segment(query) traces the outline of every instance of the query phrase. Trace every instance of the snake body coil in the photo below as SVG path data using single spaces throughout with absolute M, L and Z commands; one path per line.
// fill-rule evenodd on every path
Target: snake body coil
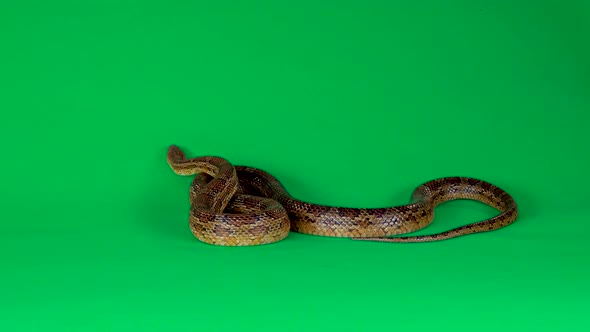
M 244 166 L 233 166 L 226 160 L 219 157 L 202 157 L 187 159 L 180 149 L 173 145 L 168 149 L 167 160 L 174 172 L 180 175 L 196 175 L 190 189 L 190 201 L 191 205 L 189 222 L 192 233 L 200 240 L 210 244 L 230 246 L 240 246 L 264 244 L 278 241 L 286 237 L 290 230 L 301 233 L 334 237 L 349 237 L 354 239 L 387 242 L 426 242 L 448 239 L 464 235 L 495 230 L 513 223 L 518 215 L 516 203 L 511 196 L 501 189 L 489 183 L 476 179 L 461 177 L 452 177 L 437 179 L 423 184 L 414 191 L 411 204 L 386 208 L 349 208 L 325 206 L 307 203 L 293 198 L 276 178 L 263 170 Z M 485 203 L 502 212 L 498 216 L 479 222 L 459 227 L 439 234 L 390 238 L 390 236 L 417 231 L 429 225 L 434 217 L 434 208 L 439 204 L 454 199 L 470 199 Z

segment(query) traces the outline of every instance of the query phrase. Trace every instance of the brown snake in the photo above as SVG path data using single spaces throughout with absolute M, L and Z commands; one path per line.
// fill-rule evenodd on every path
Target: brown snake
M 513 223 L 517 218 L 518 213 L 516 204 L 512 197 L 500 188 L 480 180 L 463 177 L 449 177 L 432 180 L 415 189 L 411 204 L 386 208 L 351 208 L 324 206 L 307 203 L 293 198 L 276 178 L 262 170 L 245 166 L 233 166 L 225 159 L 218 157 L 200 157 L 188 159 L 178 147 L 173 145 L 168 149 L 167 160 L 174 172 L 180 175 L 197 175 L 190 188 L 190 229 L 199 240 L 211 244 L 229 246 L 242 246 L 272 243 L 285 238 L 291 230 L 299 233 L 335 237 L 349 237 L 354 239 L 387 242 L 426 242 L 448 239 L 464 235 L 495 230 Z M 441 203 L 457 199 L 472 199 L 488 204 L 502 213 L 493 218 L 459 227 L 439 234 L 391 238 L 387 237 L 416 231 L 429 225 L 434 217 L 434 208 Z

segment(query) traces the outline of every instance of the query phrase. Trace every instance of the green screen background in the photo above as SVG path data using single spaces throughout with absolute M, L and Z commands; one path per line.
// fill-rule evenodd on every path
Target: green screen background
M 590 87 L 590 4 L 586 1 L 362 1 L 98 1 L 6 2 L 0 6 L 0 86 L 2 169 L 0 324 L 5 331 L 281 331 L 524 330 L 588 330 L 589 267 L 588 218 Z M 378 207 L 406 204 L 416 186 L 438 177 L 459 175 L 480 178 L 502 187 L 516 199 L 521 213 L 517 223 L 500 230 L 436 243 L 394 244 L 363 242 L 290 233 L 286 240 L 266 246 L 235 248 L 216 247 L 199 242 L 188 229 L 188 188 L 192 178 L 176 176 L 165 162 L 168 145 L 179 144 L 189 156 L 220 155 L 237 164 L 263 168 L 277 177 L 294 197 L 315 203 L 356 207 Z M 416 234 L 435 233 L 496 215 L 495 210 L 476 202 L 455 200 L 437 208 L 434 224 Z

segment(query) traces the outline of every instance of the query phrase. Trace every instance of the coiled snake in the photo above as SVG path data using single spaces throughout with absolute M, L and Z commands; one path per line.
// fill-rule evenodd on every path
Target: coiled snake
M 271 243 L 284 239 L 291 230 L 299 233 L 335 237 L 348 237 L 354 239 L 387 242 L 424 242 L 448 239 L 464 235 L 495 230 L 513 223 L 518 215 L 516 203 L 511 196 L 501 189 L 484 181 L 463 177 L 450 177 L 433 180 L 420 186 L 414 191 L 411 204 L 386 208 L 354 208 L 334 207 L 311 204 L 293 198 L 276 178 L 262 170 L 245 166 L 234 166 L 221 157 L 200 157 L 188 159 L 178 146 L 169 146 L 167 160 L 174 172 L 180 175 L 197 175 L 190 186 L 190 212 L 189 223 L 191 231 L 199 240 L 211 244 L 229 246 L 244 246 Z M 434 209 L 438 204 L 455 199 L 473 199 L 487 204 L 502 212 L 493 218 L 463 226 L 436 235 L 413 236 L 388 238 L 392 236 L 417 231 L 429 225 L 434 217 Z

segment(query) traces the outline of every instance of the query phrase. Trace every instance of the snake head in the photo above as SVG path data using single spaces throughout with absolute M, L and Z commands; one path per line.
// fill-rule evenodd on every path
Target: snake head
M 176 174 L 181 175 L 191 175 L 186 169 L 186 162 L 188 161 L 183 151 L 179 147 L 175 145 L 171 145 L 168 150 L 167 157 L 167 161 L 169 165 Z

